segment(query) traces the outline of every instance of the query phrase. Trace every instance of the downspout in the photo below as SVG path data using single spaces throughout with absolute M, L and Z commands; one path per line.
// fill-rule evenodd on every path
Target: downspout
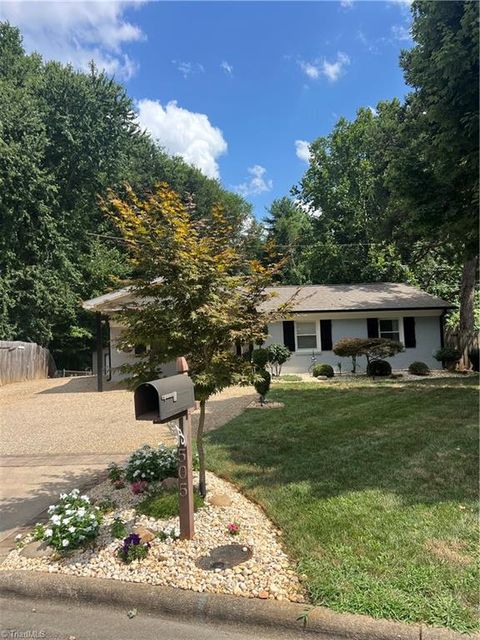
M 447 313 L 447 309 L 443 309 L 442 313 L 441 313 L 439 321 L 440 327 L 440 343 L 442 349 L 445 345 L 444 327 L 444 323 L 445 317 Z M 445 361 L 442 361 L 442 368 L 445 369 Z
M 102 328 L 102 317 L 100 312 L 96 312 L 96 344 L 97 366 L 97 391 L 102 393 L 103 389 L 103 351 Z

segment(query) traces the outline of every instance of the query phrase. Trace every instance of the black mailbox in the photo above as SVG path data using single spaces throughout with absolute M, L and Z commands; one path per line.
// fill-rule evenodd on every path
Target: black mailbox
M 145 420 L 162 423 L 185 415 L 188 409 L 193 408 L 195 403 L 193 381 L 186 375 L 180 374 L 140 384 L 136 389 L 134 394 L 135 416 L 137 420 Z

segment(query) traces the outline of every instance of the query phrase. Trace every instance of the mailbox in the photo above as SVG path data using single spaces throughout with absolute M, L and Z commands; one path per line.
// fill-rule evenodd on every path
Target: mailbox
M 186 375 L 180 374 L 140 384 L 136 389 L 134 394 L 135 416 L 137 420 L 145 420 L 162 423 L 184 416 L 189 409 L 193 408 L 195 403 L 193 381 Z

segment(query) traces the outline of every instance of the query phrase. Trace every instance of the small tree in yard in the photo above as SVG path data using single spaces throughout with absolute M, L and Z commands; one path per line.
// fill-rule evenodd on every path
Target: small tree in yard
M 290 358 L 291 354 L 289 348 L 282 344 L 273 343 L 267 347 L 268 355 L 268 363 L 271 370 L 272 375 L 280 376 L 283 364 Z
M 402 352 L 405 347 L 399 342 L 384 338 L 355 338 L 345 337 L 335 343 L 333 350 L 335 354 L 341 357 L 351 357 L 353 366 L 352 374 L 356 372 L 356 359 L 360 356 L 365 356 L 367 360 L 367 365 L 375 361 L 381 360 L 385 358 L 392 357 L 398 353 Z
M 245 257 L 236 242 L 233 230 L 218 206 L 207 223 L 192 220 L 188 210 L 176 193 L 164 183 L 140 200 L 128 186 L 124 200 L 111 193 L 103 208 L 119 230 L 128 248 L 136 276 L 132 281 L 132 292 L 139 303 L 120 312 L 119 317 L 125 327 L 120 345 L 147 344 L 151 348 L 133 364 L 124 366 L 134 384 L 162 376 L 162 365 L 180 356 L 186 357 L 200 407 L 199 425 L 196 438 L 200 470 L 199 493 L 206 496 L 204 439 L 205 403 L 210 396 L 233 384 L 252 384 L 254 377 L 250 363 L 235 353 L 234 343 L 257 343 L 265 340 L 265 327 L 271 322 L 288 312 L 287 305 L 280 305 L 276 311 L 262 311 L 262 304 L 271 296 L 264 291 L 278 267 L 274 265 L 267 267 Z

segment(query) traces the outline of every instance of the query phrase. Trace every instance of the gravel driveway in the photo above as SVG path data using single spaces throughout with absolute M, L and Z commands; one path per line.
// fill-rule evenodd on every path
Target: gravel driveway
M 135 422 L 133 410 L 133 393 L 107 383 L 104 393 L 95 392 L 95 379 L 91 377 L 38 380 L 11 384 L 0 388 L 1 447 L 0 455 L 22 455 L 111 453 L 126 454 L 144 443 L 155 445 L 160 441 L 173 443 L 172 436 L 165 425 L 154 425 L 148 422 Z M 206 431 L 217 428 L 241 412 L 256 397 L 252 388 L 233 387 L 213 397 L 207 404 Z M 194 429 L 198 418 L 198 411 L 193 414 Z
M 148 422 L 136 422 L 133 413 L 133 393 L 107 383 L 104 393 L 96 393 L 94 377 L 40 380 L 11 384 L 0 388 L 0 480 L 1 486 L 0 557 L 11 547 L 11 539 L 17 528 L 29 522 L 57 498 L 59 493 L 80 485 L 107 466 L 111 460 L 120 461 L 134 449 L 145 443 L 156 445 L 161 441 L 173 445 L 173 439 L 166 425 L 154 425 Z M 256 397 L 252 389 L 235 387 L 213 397 L 207 404 L 206 430 L 217 428 L 241 412 Z M 198 421 L 198 412 L 193 412 L 193 429 Z

